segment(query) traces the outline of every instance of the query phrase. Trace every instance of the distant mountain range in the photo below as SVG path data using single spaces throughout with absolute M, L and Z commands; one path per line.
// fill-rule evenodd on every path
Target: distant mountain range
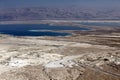
M 116 8 L 118 9 L 113 8 L 109 9 L 111 8 L 107 9 L 108 8 L 104 9 L 92 9 L 86 8 L 88 9 L 82 8 L 67 7 L 65 8 L 57 8 L 41 7 L 36 7 L 34 8 L 24 8 L 8 9 L 0 9 L 0 21 L 10 21 L 14 20 L 12 21 L 21 20 L 120 20 L 120 9 Z

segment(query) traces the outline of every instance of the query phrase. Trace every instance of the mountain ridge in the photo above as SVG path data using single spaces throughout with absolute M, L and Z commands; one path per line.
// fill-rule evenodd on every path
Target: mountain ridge
M 120 10 L 119 8 L 113 9 L 115 8 L 103 9 L 98 8 L 100 9 L 86 8 L 79 8 L 71 7 L 67 7 L 63 8 L 65 7 L 60 8 L 56 7 L 58 8 L 50 7 L 33 7 L 29 8 L 17 8 L 11 9 L 13 8 L 9 9 L 0 9 L 0 21 L 10 21 L 25 20 L 120 20 Z

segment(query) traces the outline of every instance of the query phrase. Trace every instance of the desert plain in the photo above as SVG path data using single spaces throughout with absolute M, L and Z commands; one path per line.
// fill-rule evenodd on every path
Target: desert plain
M 104 27 L 88 26 L 84 25 L 84 27 L 90 28 L 94 28 L 92 30 L 88 31 L 67 31 L 72 33 L 74 34 L 70 36 L 59 36 L 55 37 L 49 36 L 40 36 L 36 37 L 28 36 L 14 36 L 2 34 L 0 34 L 0 80 L 120 80 L 120 31 L 120 27 L 112 27 L 106 26 L 103 28 Z M 66 25 L 81 26 L 81 24 L 79 24 L 71 22 L 47 22 L 48 24 L 55 25 Z M 46 24 L 45 21 L 44 24 Z

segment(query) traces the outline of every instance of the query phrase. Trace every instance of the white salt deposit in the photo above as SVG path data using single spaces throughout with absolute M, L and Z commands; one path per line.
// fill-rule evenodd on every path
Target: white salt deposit
M 26 57 L 24 55 L 24 57 L 22 56 L 24 58 L 25 57 L 26 59 L 14 58 L 13 58 L 7 63 L 5 64 L 9 67 L 19 67 L 17 68 L 29 65 L 34 65 L 45 64 L 52 61 L 60 60 L 62 56 L 63 55 L 55 54 L 51 54 L 43 53 L 45 54 L 41 54 L 39 58 L 31 58 L 27 57 L 27 54 Z
M 73 43 L 73 44 L 69 46 L 74 47 L 82 47 L 87 48 L 93 46 L 91 44 L 83 43 Z
M 27 61 L 18 59 L 14 60 L 11 60 L 8 64 L 8 66 L 13 67 L 22 67 L 28 65 Z
M 54 61 L 44 65 L 44 67 L 48 68 L 52 68 L 63 67 L 67 66 L 68 67 L 72 67 L 74 65 L 78 65 L 76 63 L 72 61 L 73 59 L 83 56 L 81 55 L 77 55 L 75 56 L 67 56 L 60 60 Z

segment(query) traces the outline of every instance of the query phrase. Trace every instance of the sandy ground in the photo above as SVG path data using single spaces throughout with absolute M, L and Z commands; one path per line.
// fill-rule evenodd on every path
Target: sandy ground
M 40 40 L 33 39 L 29 39 L 19 38 L 12 37 L 8 38 L 4 39 L 4 38 L 0 40 L 0 56 L 1 56 L 0 60 L 2 64 L 0 65 L 1 69 L 0 67 L 0 73 L 1 73 L 7 70 L 21 67 L 28 65 L 38 65 L 42 64 L 46 66 L 44 67 L 59 67 L 64 66 L 61 63 L 71 66 L 72 64 L 76 64 L 71 61 L 72 60 L 81 56 L 83 55 L 79 54 L 81 55 L 71 56 L 66 56 L 63 54 L 58 54 L 57 52 L 51 53 L 49 53 L 49 51 L 58 49 L 69 48 L 67 47 L 76 48 L 74 47 L 83 48 L 88 48 L 92 47 L 94 50 L 94 48 L 101 49 L 115 49 L 107 46 L 95 45 L 94 45 L 86 43 L 69 42 L 63 41 L 44 40 L 38 39 Z M 5 69 L 5 70 L 3 69 L 4 67 Z

